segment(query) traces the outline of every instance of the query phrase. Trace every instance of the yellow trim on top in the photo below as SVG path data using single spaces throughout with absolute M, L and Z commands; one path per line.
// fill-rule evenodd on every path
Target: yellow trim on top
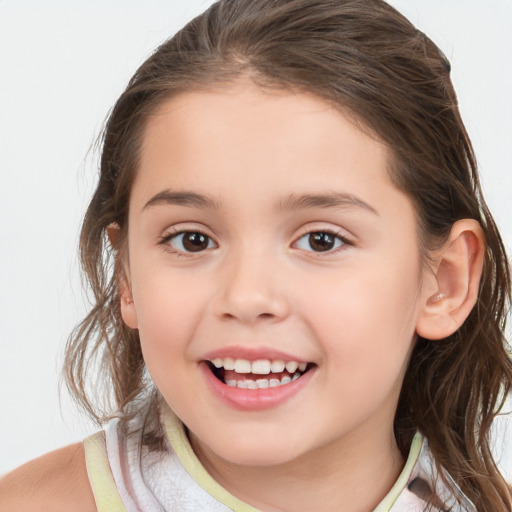
M 83 440 L 85 451 L 87 472 L 94 496 L 98 512 L 127 512 L 119 494 L 111 471 L 106 452 L 105 437 L 105 433 L 101 431 Z
M 193 451 L 186 434 L 184 425 L 168 407 L 164 414 L 164 423 L 170 443 L 185 469 L 194 480 L 207 492 L 218 501 L 228 507 L 234 512 L 260 512 L 260 511 L 235 497 L 214 480 L 201 463 Z M 85 439 L 84 444 L 87 470 L 98 512 L 127 512 L 121 499 L 114 480 L 107 457 L 105 441 L 105 433 L 101 431 Z M 419 457 L 423 443 L 423 437 L 417 432 L 412 442 L 408 458 L 400 475 L 392 488 L 373 512 L 389 512 L 397 499 L 406 487 L 412 471 Z
M 165 426 L 169 440 L 182 465 L 192 478 L 207 492 L 214 498 L 221 503 L 225 505 L 235 512 L 260 512 L 259 510 L 251 506 L 240 500 L 231 494 L 212 478 L 201 463 L 193 451 L 186 434 L 185 429 L 182 423 L 168 407 L 164 414 L 164 420 Z
M 411 444 L 408 458 L 404 467 L 400 475 L 394 485 L 378 506 L 374 510 L 373 512 L 388 512 L 394 504 L 407 485 L 411 474 L 420 454 L 423 443 L 423 438 L 420 433 L 416 433 Z

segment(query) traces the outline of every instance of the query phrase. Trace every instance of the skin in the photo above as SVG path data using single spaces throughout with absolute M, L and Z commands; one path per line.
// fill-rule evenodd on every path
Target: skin
M 457 222 L 443 247 L 430 255 L 429 266 L 421 266 L 415 212 L 410 199 L 390 182 L 387 168 L 389 157 L 387 147 L 358 128 L 351 118 L 311 95 L 286 91 L 268 93 L 243 80 L 222 91 L 187 93 L 168 100 L 147 122 L 139 169 L 131 194 L 125 277 L 120 284 L 123 321 L 139 331 L 146 364 L 164 398 L 188 427 L 191 443 L 199 459 L 218 482 L 237 497 L 264 511 L 371 511 L 390 489 L 404 465 L 393 435 L 393 416 L 416 333 L 428 339 L 442 339 L 459 328 L 476 301 L 485 245 L 479 224 L 467 219 Z M 200 369 L 208 352 L 246 348 L 263 353 L 272 349 L 284 351 L 293 359 L 314 363 L 308 383 L 276 408 L 248 412 L 232 408 L 213 394 Z M 82 444 L 65 447 L 26 464 L 0 480 L 0 510 L 91 511 L 96 509 L 86 470 Z M 330 194 L 346 194 L 337 206 L 293 204 L 290 199 L 306 194 Z M 162 199 L 167 191 L 185 191 L 209 197 L 207 204 L 176 204 Z M 203 251 L 187 253 L 178 232 L 202 232 L 208 241 Z M 334 249 L 318 253 L 310 243 L 310 232 L 332 232 Z M 111 240 L 119 236 L 118 229 L 109 228 Z
M 410 200 L 391 183 L 387 170 L 388 148 L 359 129 L 351 119 L 308 94 L 269 93 L 247 83 L 234 85 L 229 91 L 187 93 L 167 101 L 148 122 L 141 154 L 140 168 L 132 190 L 129 219 L 127 278 L 122 312 L 127 325 L 139 329 L 145 362 L 160 392 L 190 430 L 193 447 L 207 469 L 232 493 L 263 510 L 312 510 L 321 502 L 323 510 L 369 510 L 377 504 L 391 487 L 403 465 L 392 431 L 393 417 L 423 303 L 438 287 L 420 269 L 415 212 Z M 208 352 L 226 347 L 253 347 L 262 351 L 277 348 L 316 365 L 315 372 L 307 386 L 276 409 L 248 412 L 236 410 L 213 396 L 198 367 Z M 289 197 L 334 192 L 347 194 L 368 205 L 352 204 L 335 207 L 282 207 Z M 210 197 L 214 203 L 198 207 L 158 201 L 145 206 L 164 191 L 189 191 Z M 330 231 L 346 239 L 339 248 L 322 254 L 311 249 L 305 233 Z M 187 253 L 178 237 L 162 243 L 164 238 L 184 230 L 203 233 L 211 240 L 204 251 Z
M 88 480 L 85 459 L 84 449 L 82 443 L 76 443 L 44 455 L 27 463 L 8 474 L 0 478 L 0 510 L 14 512 L 96 512 L 96 508 L 93 494 Z

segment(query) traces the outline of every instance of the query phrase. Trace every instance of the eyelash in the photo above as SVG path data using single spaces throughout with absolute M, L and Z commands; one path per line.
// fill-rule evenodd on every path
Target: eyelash
M 203 252 L 208 249 L 211 249 L 210 245 L 211 243 L 215 244 L 212 238 L 203 232 L 198 230 L 181 230 L 165 234 L 158 240 L 158 244 L 164 246 L 166 250 L 181 257 L 189 257 L 197 253 Z M 336 247 L 323 251 L 319 251 L 303 249 L 304 251 L 320 255 L 334 255 L 348 246 L 354 245 L 351 241 L 338 232 L 327 229 L 319 229 L 317 230 L 306 230 L 294 241 L 292 245 L 295 245 L 306 237 L 310 237 L 313 235 L 326 235 L 331 236 L 337 241 L 342 242 Z M 184 234 L 192 234 L 201 236 L 208 240 L 207 247 L 198 251 L 190 251 L 177 249 L 170 244 L 171 241 Z
M 211 237 L 201 231 L 197 230 L 181 230 L 179 231 L 172 232 L 164 235 L 158 240 L 158 244 L 164 246 L 166 250 L 181 257 L 189 257 L 195 254 L 211 248 L 209 246 L 211 242 L 215 243 Z M 189 251 L 177 249 L 171 245 L 171 241 L 177 238 L 182 235 L 186 235 L 189 234 L 199 235 L 208 239 L 208 247 L 202 250 L 198 251 Z
M 293 242 L 295 246 L 298 242 L 306 237 L 310 237 L 313 235 L 329 235 L 342 244 L 329 250 L 323 251 L 306 250 L 307 252 L 311 252 L 317 255 L 323 255 L 327 256 L 335 254 L 341 251 L 346 249 L 346 246 L 350 246 L 354 244 L 347 238 L 340 233 L 333 230 L 325 229 L 319 229 L 315 230 L 304 230 L 303 234 Z

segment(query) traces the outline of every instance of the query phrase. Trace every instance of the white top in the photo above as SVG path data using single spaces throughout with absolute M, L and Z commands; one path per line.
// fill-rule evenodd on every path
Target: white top
M 217 483 L 207 472 L 193 452 L 182 424 L 171 411 L 167 410 L 162 416 L 168 443 L 166 451 L 160 452 L 151 451 L 141 443 L 141 429 L 136 429 L 135 433 L 127 435 L 119 420 L 113 420 L 107 424 L 105 430 L 94 435 L 84 441 L 88 473 L 99 512 L 258 512 L 255 508 L 239 500 Z M 402 472 L 391 490 L 373 512 L 424 512 L 427 503 L 421 498 L 434 491 L 439 500 L 436 508 L 431 508 L 432 512 L 476 512 L 474 506 L 461 493 L 456 497 L 448 492 L 440 479 L 436 479 L 435 465 L 426 440 L 417 433 L 412 443 L 408 459 Z M 139 427 L 140 420 L 136 418 L 129 423 L 127 427 Z

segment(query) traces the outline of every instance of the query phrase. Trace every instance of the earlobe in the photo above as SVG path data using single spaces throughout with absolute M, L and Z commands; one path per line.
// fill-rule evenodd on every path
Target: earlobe
M 453 225 L 448 239 L 439 253 L 437 260 L 437 265 L 434 270 L 436 291 L 426 296 L 419 315 L 416 328 L 416 333 L 423 338 L 434 340 L 446 338 L 452 334 L 463 324 L 477 301 L 480 279 L 482 273 L 485 249 L 485 238 L 480 225 L 475 219 L 462 219 Z
M 126 263 L 123 260 L 123 251 L 119 251 L 119 243 L 121 236 L 121 227 L 116 223 L 111 223 L 106 229 L 108 238 L 111 245 L 116 251 L 116 273 L 118 277 L 120 292 L 120 309 L 122 318 L 126 325 L 133 329 L 138 329 L 138 324 L 137 317 L 131 289 L 130 281 Z
M 127 326 L 133 329 L 137 329 L 138 325 L 137 316 L 133 299 L 131 292 L 129 288 L 123 286 L 121 289 L 120 299 L 121 303 L 120 305 L 121 313 L 123 320 Z

